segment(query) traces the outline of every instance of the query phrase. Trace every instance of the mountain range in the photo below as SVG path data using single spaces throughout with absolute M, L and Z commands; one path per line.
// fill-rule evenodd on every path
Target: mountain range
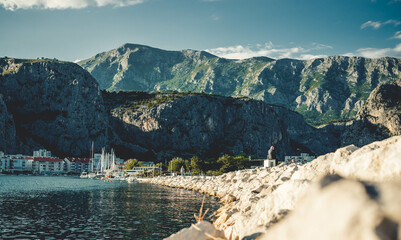
M 275 145 L 280 156 L 305 151 L 321 154 L 334 150 L 338 144 L 338 138 L 324 129 L 316 129 L 305 123 L 302 115 L 286 108 L 247 98 L 239 99 L 202 93 L 149 93 L 136 91 L 130 92 L 113 92 L 101 91 L 97 82 L 89 73 L 74 63 L 51 60 L 31 60 L 3 58 L 0 62 L 0 125 L 2 129 L 0 137 L 0 150 L 9 153 L 18 152 L 28 154 L 39 148 L 45 148 L 60 156 L 88 156 L 93 141 L 97 152 L 103 147 L 115 149 L 120 157 L 136 157 L 142 160 L 168 160 L 176 156 L 188 157 L 195 155 L 203 157 L 217 157 L 224 153 L 253 155 L 259 157 L 266 155 L 270 145 Z
M 277 60 L 265 57 L 258 57 L 241 60 L 237 60 L 221 58 L 204 51 L 185 50 L 179 51 L 168 51 L 137 44 L 126 44 L 107 52 L 100 53 L 90 58 L 77 63 L 93 75 L 98 82 L 101 89 L 112 91 L 139 91 L 154 92 L 158 91 L 201 92 L 225 96 L 246 97 L 285 107 L 298 112 L 304 116 L 307 122 L 315 126 L 335 120 L 350 119 L 354 118 L 366 101 L 371 91 L 381 83 L 391 82 L 401 77 L 401 59 L 387 57 L 375 59 L 356 57 L 337 56 L 307 60 L 281 59 Z
M 275 145 L 280 157 L 305 152 L 321 155 L 348 144 L 362 145 L 401 133 L 401 103 L 400 61 L 394 58 L 369 59 L 353 57 L 331 57 L 306 61 L 283 59 L 255 58 L 243 60 L 232 60 L 222 59 L 205 52 L 187 50 L 179 52 L 161 50 L 139 45 L 125 45 L 110 52 L 99 54 L 91 59 L 80 62 L 90 73 L 76 64 L 57 60 L 0 58 L 0 150 L 9 153 L 18 152 L 28 154 L 39 148 L 45 148 L 60 156 L 88 156 L 93 141 L 97 152 L 103 147 L 116 149 L 117 154 L 124 158 L 136 157 L 141 160 L 165 161 L 177 156 L 186 157 L 197 155 L 203 158 L 216 157 L 226 153 L 234 155 L 243 154 L 264 157 L 270 145 Z M 310 126 L 307 122 L 319 123 L 335 119 L 326 117 L 330 112 L 341 119 L 354 118 L 350 120 L 337 121 L 317 127 Z M 263 100 L 252 94 L 253 89 L 271 86 L 264 90 Z M 194 78 L 180 78 L 185 74 L 201 74 Z M 166 84 L 182 82 L 179 88 Z M 241 91 L 232 90 L 239 86 L 244 86 Z M 123 87 L 137 87 L 135 91 Z M 198 72 L 214 73 L 207 76 Z

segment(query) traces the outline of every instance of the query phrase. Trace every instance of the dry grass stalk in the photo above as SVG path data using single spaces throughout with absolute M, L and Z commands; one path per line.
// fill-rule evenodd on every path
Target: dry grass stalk
M 205 216 L 209 210 L 210 209 L 206 209 L 206 210 L 202 215 L 203 209 L 203 207 L 205 199 L 205 194 L 202 201 L 202 204 L 199 212 L 199 216 L 195 216 L 197 215 L 195 213 L 194 216 L 197 222 L 199 222 L 203 221 Z

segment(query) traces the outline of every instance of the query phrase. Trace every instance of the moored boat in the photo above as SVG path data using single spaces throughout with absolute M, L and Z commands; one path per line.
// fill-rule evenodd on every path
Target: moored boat
M 87 178 L 92 179 L 96 178 L 97 174 L 96 176 L 96 173 L 88 173 L 87 176 Z
M 126 181 L 129 183 L 138 183 L 138 182 L 137 178 L 133 176 L 130 176 L 126 178 Z
M 88 173 L 86 172 L 82 172 L 80 176 L 80 178 L 88 178 Z

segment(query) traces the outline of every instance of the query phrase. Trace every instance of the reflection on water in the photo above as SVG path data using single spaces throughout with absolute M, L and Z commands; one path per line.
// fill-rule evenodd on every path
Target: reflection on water
M 161 239 L 195 222 L 193 215 L 198 212 L 202 201 L 202 195 L 189 191 L 148 184 L 107 183 L 99 180 L 92 180 L 67 177 L 4 176 L 0 176 L 0 239 L 28 238 L 33 239 L 58 239 L 62 238 L 75 239 Z M 214 199 L 206 198 L 205 203 L 206 208 L 216 209 L 217 204 Z

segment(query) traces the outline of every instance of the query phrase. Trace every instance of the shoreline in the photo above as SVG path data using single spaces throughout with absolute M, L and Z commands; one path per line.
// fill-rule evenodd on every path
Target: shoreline
M 351 145 L 319 157 L 313 161 L 302 165 L 294 163 L 287 165 L 282 164 L 271 168 L 261 168 L 242 170 L 227 173 L 219 176 L 207 177 L 180 176 L 174 177 L 158 177 L 151 179 L 140 179 L 144 182 L 195 191 L 218 198 L 221 204 L 216 213 L 216 219 L 213 223 L 216 229 L 223 231 L 226 239 L 254 239 L 260 235 L 260 239 L 310 239 L 310 235 L 305 235 L 285 232 L 294 228 L 305 227 L 299 230 L 303 233 L 312 226 L 319 226 L 320 222 L 307 222 L 302 219 L 316 211 L 316 218 L 333 214 L 328 211 L 338 208 L 336 212 L 341 213 L 346 206 L 354 206 L 354 201 L 362 201 L 355 205 L 355 209 L 362 206 L 368 209 L 380 209 L 380 214 L 361 217 L 363 219 L 368 219 L 382 215 L 401 226 L 401 204 L 395 204 L 401 202 L 401 158 L 401 137 L 393 137 L 380 142 L 376 142 L 360 148 Z M 364 233 L 371 230 L 373 234 L 380 234 L 375 230 L 377 226 L 367 226 L 366 220 L 358 224 L 364 224 L 359 231 Z M 325 204 L 313 203 L 328 194 L 334 194 L 330 191 L 335 192 L 335 196 L 324 200 Z M 347 221 L 347 219 L 338 219 L 332 218 L 322 229 L 330 225 L 336 226 L 335 221 Z M 348 196 L 348 188 L 356 188 L 352 192 L 361 192 L 355 196 Z M 348 237 L 348 228 L 337 230 L 344 231 L 344 239 L 355 239 Z M 374 204 L 370 202 L 368 206 L 364 206 L 366 199 L 374 199 Z M 322 207 L 314 210 L 317 206 L 333 204 L 332 208 Z M 359 218 L 363 213 L 355 212 L 353 218 Z M 396 216 L 389 214 L 395 210 L 400 214 Z M 372 191 L 377 193 L 379 197 L 370 195 Z M 380 219 L 372 219 L 372 222 L 380 222 Z M 331 231 L 326 229 L 322 234 L 327 234 Z M 388 203 L 389 198 L 394 204 Z M 297 215 L 299 219 L 293 220 Z M 391 210 L 386 209 L 391 205 Z
M 216 228 L 224 232 L 225 236 L 230 239 L 242 238 L 253 234 L 260 231 L 260 227 L 248 227 L 244 223 L 251 219 L 243 216 L 251 214 L 254 215 L 255 203 L 264 201 L 272 191 L 272 189 L 287 182 L 298 169 L 303 167 L 302 164 L 294 164 L 281 165 L 271 168 L 262 168 L 240 170 L 223 174 L 223 175 L 210 177 L 194 176 L 157 177 L 152 179 L 141 179 L 140 182 L 160 185 L 194 191 L 214 197 L 218 199 L 220 203 L 220 207 L 216 212 L 216 220 L 212 223 Z M 293 201 L 276 210 L 274 215 L 269 216 L 269 225 L 281 218 L 295 202 L 297 196 L 292 196 Z

